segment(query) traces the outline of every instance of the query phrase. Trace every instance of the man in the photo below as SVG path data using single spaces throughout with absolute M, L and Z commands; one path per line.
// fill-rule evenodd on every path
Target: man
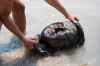
M 75 16 L 74 16 L 65 10 L 65 8 L 61 5 L 63 4 L 60 4 L 59 0 L 45 0 L 46 2 L 55 8 L 64 15 L 66 19 L 70 20 L 72 22 L 78 21 L 78 18 Z
M 23 42 L 25 47 L 29 49 L 32 49 L 34 47 L 32 46 L 38 43 L 38 40 L 34 38 L 32 39 L 31 39 L 27 37 L 25 37 L 26 28 L 26 24 L 25 11 L 24 5 L 22 4 L 20 0 L 0 0 L 0 25 L 1 27 L 3 23 L 5 26 L 6 27 L 13 33 L 20 38 Z M 59 11 L 68 19 L 72 22 L 74 22 L 76 19 L 78 21 L 77 17 L 72 15 L 68 13 L 60 3 L 58 0 L 47 0 L 48 4 L 49 4 L 54 7 Z M 14 20 L 12 20 L 12 19 L 9 15 L 11 12 L 12 10 Z
M 20 2 L 19 1 L 20 0 L 0 0 L 0 26 L 2 26 L 2 24 L 6 25 L 4 26 L 8 28 L 8 30 L 9 30 L 21 39 L 24 43 L 25 47 L 29 49 L 33 48 L 33 44 L 37 43 L 36 40 L 31 40 L 33 39 L 27 38 L 25 36 L 25 26 L 24 28 L 25 24 L 25 20 L 24 22 L 25 18 L 26 17 L 19 12 L 23 12 L 24 13 L 22 9 L 23 8 L 19 8 L 19 11 L 16 7 L 13 6 L 21 6 Z M 15 10 L 17 10 L 17 15 L 18 13 L 17 17 L 20 17 L 20 19 L 15 18 L 14 20 L 9 16 L 11 12 L 15 12 L 13 10 L 13 8 L 16 8 Z M 14 4 L 18 2 L 19 4 L 20 5 Z M 18 24 L 22 24 L 22 28 L 21 25 Z M 15 14 L 14 17 L 16 17 L 16 16 Z M 18 22 L 19 21 L 21 22 Z

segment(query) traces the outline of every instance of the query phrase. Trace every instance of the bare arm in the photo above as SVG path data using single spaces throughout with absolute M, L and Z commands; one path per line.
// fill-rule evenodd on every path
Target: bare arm
M 59 11 L 60 11 L 67 19 L 69 15 L 70 15 L 60 3 L 58 0 L 47 0 L 48 4 L 49 4 L 54 7 Z
M 65 18 L 69 19 L 72 23 L 73 22 L 76 20 L 78 21 L 77 17 L 75 16 L 73 16 L 67 11 L 66 10 L 59 1 L 60 0 L 47 0 L 48 4 L 49 4 L 55 8 L 65 16 Z
M 29 49 L 31 49 L 35 46 L 34 45 L 38 43 L 38 39 L 34 39 L 36 38 L 32 39 L 27 37 L 25 37 L 24 33 L 20 31 L 20 30 L 13 20 L 12 21 L 11 17 L 7 17 L 9 18 L 4 19 L 2 23 L 6 26 L 4 27 L 8 27 L 6 28 L 18 37 L 24 42 L 24 46 Z
M 14 3 L 12 10 L 12 13 L 14 14 L 12 14 L 15 22 L 17 26 L 18 26 L 22 33 L 23 32 L 25 35 L 26 31 L 26 20 L 25 11 L 25 7 L 19 0 L 15 0 Z M 24 1 L 25 0 L 23 0 L 23 1 Z
M 3 23 L 5 26 L 6 28 L 7 26 L 7 29 L 17 36 L 23 41 L 24 39 L 24 35 L 20 30 L 13 20 L 12 21 L 11 17 L 6 18 L 3 22 Z

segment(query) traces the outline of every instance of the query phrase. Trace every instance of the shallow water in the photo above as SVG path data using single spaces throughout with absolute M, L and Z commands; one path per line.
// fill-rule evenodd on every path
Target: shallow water
M 0 33 L 0 66 L 100 66 L 100 50 L 99 46 L 100 40 L 100 22 L 100 16 L 99 11 L 100 13 L 99 5 L 100 7 L 100 1 L 98 0 L 79 0 L 75 1 L 71 0 L 61 0 L 61 3 L 64 4 L 65 8 L 70 10 L 73 13 L 79 16 L 80 18 L 80 22 L 82 25 L 84 29 L 86 39 L 84 47 L 77 49 L 73 51 L 59 52 L 55 53 L 55 56 L 44 57 L 42 58 L 41 59 L 40 55 L 30 54 L 25 52 L 24 48 L 21 47 L 21 43 L 20 40 L 19 40 L 11 34 L 8 30 L 3 27 Z M 66 21 L 62 15 L 60 13 L 50 6 L 43 0 L 27 0 L 25 4 L 26 5 L 26 9 L 27 25 L 27 34 L 30 35 L 39 34 L 44 27 L 45 26 L 51 23 L 58 21 Z

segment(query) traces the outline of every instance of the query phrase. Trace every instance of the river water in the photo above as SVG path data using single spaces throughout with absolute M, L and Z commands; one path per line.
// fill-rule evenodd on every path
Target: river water
M 0 32 L 0 66 L 100 66 L 100 31 L 100 16 L 99 11 L 100 13 L 99 5 L 100 7 L 100 1 L 98 0 L 75 0 L 77 1 L 69 0 L 59 0 L 67 10 L 72 11 L 70 12 L 78 16 L 79 16 L 80 20 L 81 25 L 82 24 L 85 34 L 85 40 L 86 38 L 85 45 L 83 47 L 75 50 L 69 51 L 64 51 L 55 53 L 55 56 L 50 56 L 41 58 L 40 55 L 30 54 L 25 52 L 25 50 L 22 46 L 20 40 L 11 33 L 3 26 L 1 31 Z M 26 11 L 27 25 L 27 35 L 33 36 L 31 35 L 39 34 L 44 27 L 49 24 L 54 22 L 61 21 L 66 21 L 66 20 L 62 14 L 61 14 L 56 10 L 52 7 L 47 4 L 44 0 L 27 0 L 25 3 L 26 7 Z

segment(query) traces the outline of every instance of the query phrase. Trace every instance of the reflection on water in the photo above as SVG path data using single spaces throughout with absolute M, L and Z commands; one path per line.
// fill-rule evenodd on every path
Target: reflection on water
M 79 65 L 78 66 L 84 62 L 82 61 L 83 59 L 82 57 L 84 53 L 85 49 L 84 47 L 77 49 L 73 50 L 75 49 L 71 50 L 61 51 L 55 53 L 54 56 L 52 56 L 44 57 L 38 54 L 31 52 L 26 52 L 24 48 L 22 47 L 20 46 L 22 46 L 20 41 L 15 37 L 13 37 L 9 40 L 12 40 L 7 44 L 3 44 L 3 47 L 1 43 L 0 45 L 2 47 L 0 51 L 0 66 L 48 66 L 46 65 L 51 66 L 55 66 L 53 65 L 62 66 L 67 66 L 67 64 L 71 64 L 69 66 L 75 65 Z
M 0 53 L 5 52 L 13 51 L 21 47 L 21 42 L 17 37 L 13 37 L 9 40 L 11 41 L 7 43 L 0 43 Z

